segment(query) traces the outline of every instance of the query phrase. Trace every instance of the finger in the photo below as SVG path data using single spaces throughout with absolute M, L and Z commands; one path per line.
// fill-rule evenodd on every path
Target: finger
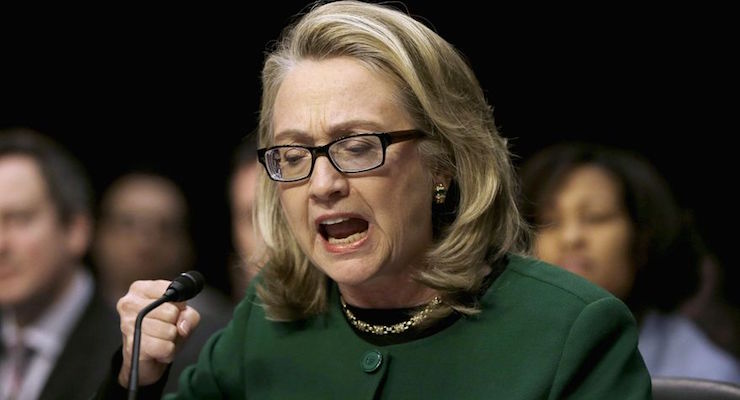
M 171 281 L 163 280 L 140 280 L 132 283 L 129 288 L 129 293 L 134 293 L 145 298 L 156 299 L 162 296 L 170 285 Z
M 161 328 L 161 330 L 166 330 L 167 332 L 159 334 L 163 337 L 169 337 L 173 335 L 169 332 L 170 329 L 176 330 L 175 326 L 179 319 L 180 309 L 174 305 L 165 303 L 156 308 L 148 313 L 142 322 L 142 329 L 146 329 L 147 326 L 157 326 L 164 327 L 169 325 L 173 328 Z M 132 336 L 134 333 L 136 321 L 138 317 L 139 307 L 142 303 L 137 301 L 133 301 L 128 304 L 120 307 L 125 310 L 130 308 L 130 311 L 124 311 L 120 312 L 120 329 L 122 333 L 127 336 Z
M 139 345 L 139 360 L 155 359 L 159 361 L 168 357 L 167 352 L 170 351 L 174 352 L 179 339 L 178 335 L 178 331 L 174 324 L 167 324 L 161 321 L 145 318 L 142 323 L 141 334 L 141 341 Z M 130 357 L 134 344 L 134 335 L 125 335 L 123 338 L 123 347 L 124 355 Z M 170 342 L 172 345 L 163 346 L 165 342 Z
M 148 336 L 163 340 L 174 341 L 178 335 L 178 328 L 172 323 L 167 323 L 157 319 L 145 318 L 142 324 L 142 336 Z
M 120 315 L 126 312 L 138 313 L 141 309 L 155 300 L 161 297 L 161 288 L 167 285 L 167 281 L 135 281 L 130 287 L 129 291 L 122 297 L 118 301 L 116 307 Z
M 177 321 L 177 328 L 180 335 L 184 337 L 188 337 L 192 332 L 199 325 L 200 319 L 200 315 L 198 311 L 188 305 L 180 314 Z
M 129 335 L 122 335 L 122 350 L 124 358 L 124 362 L 129 359 L 132 351 L 133 345 L 133 336 Z
M 163 303 L 151 311 L 147 314 L 147 318 L 157 319 L 158 320 L 169 323 L 174 324 L 178 321 L 179 316 L 182 311 L 179 307 L 171 303 Z
M 147 336 L 142 338 L 140 348 L 139 361 L 154 360 L 161 363 L 170 363 L 173 361 L 176 354 L 176 346 L 173 341 Z
M 149 300 L 135 297 L 132 297 L 118 302 L 118 310 L 121 322 L 121 326 L 128 325 L 133 325 L 140 311 L 151 303 Z M 169 303 L 165 303 L 160 305 L 146 314 L 146 318 L 151 318 L 174 324 L 177 322 L 181 309 L 176 305 Z

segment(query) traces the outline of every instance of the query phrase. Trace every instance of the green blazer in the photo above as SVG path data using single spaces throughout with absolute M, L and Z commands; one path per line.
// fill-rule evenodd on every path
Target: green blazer
M 364 341 L 356 335 L 342 314 L 336 284 L 330 292 L 331 309 L 324 315 L 297 322 L 272 322 L 267 320 L 252 286 L 238 307 L 230 324 L 211 338 L 202 351 L 197 364 L 185 371 L 180 378 L 178 393 L 169 399 L 404 399 L 620 399 L 651 399 L 651 381 L 637 348 L 637 330 L 635 321 L 627 307 L 613 296 L 576 275 L 532 259 L 510 256 L 508 265 L 482 298 L 482 311 L 478 316 L 461 318 L 448 328 L 431 336 L 402 344 L 376 346 Z

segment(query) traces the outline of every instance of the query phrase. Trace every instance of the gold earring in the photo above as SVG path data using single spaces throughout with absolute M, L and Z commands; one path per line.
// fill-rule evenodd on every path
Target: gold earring
M 437 184 L 434 190 L 434 197 L 435 203 L 439 205 L 444 204 L 446 197 L 447 190 L 445 186 L 442 184 Z

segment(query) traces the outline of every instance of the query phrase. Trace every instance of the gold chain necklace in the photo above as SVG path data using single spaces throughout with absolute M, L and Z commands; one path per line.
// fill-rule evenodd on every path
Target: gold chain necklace
M 359 320 L 349 309 L 342 296 L 340 296 L 341 305 L 347 318 L 354 327 L 364 332 L 371 333 L 377 335 L 397 334 L 402 333 L 414 326 L 425 320 L 431 312 L 442 303 L 441 297 L 436 296 L 421 310 L 412 315 L 408 320 L 392 325 L 375 325 Z

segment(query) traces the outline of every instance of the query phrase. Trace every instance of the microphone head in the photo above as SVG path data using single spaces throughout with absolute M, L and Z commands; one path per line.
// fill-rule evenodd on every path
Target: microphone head
M 167 289 L 164 295 L 170 301 L 186 301 L 196 296 L 203 288 L 205 279 L 200 272 L 194 270 L 182 273 L 176 278 L 172 282 Z

